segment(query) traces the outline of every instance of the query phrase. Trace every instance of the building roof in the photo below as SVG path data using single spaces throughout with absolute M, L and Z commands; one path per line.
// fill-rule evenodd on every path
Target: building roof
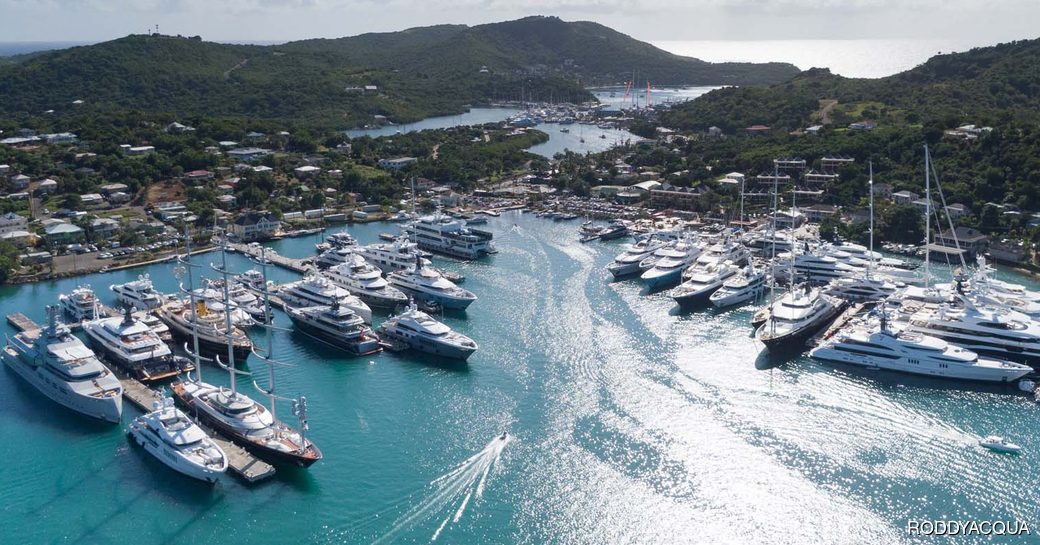
M 57 224 L 53 224 L 45 227 L 45 233 L 48 235 L 81 233 L 83 229 L 75 225 L 68 223 L 59 223 Z

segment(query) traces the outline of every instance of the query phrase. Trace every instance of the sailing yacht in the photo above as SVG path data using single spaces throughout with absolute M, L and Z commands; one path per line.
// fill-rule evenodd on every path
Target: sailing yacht
M 735 275 L 726 280 L 718 290 L 711 294 L 709 300 L 716 308 L 723 309 L 743 304 L 750 301 L 757 300 L 765 292 L 767 276 L 764 270 L 756 270 L 752 261 L 748 260 L 746 271 Z
M 218 335 L 224 342 L 224 353 L 228 359 L 226 363 L 217 356 L 215 362 L 229 373 L 230 388 L 204 383 L 199 375 L 188 375 L 186 379 L 172 384 L 171 388 L 176 400 L 188 408 L 200 421 L 268 460 L 289 463 L 303 467 L 308 467 L 323 457 L 317 446 L 306 437 L 306 398 L 293 401 L 294 413 L 299 417 L 301 425 L 299 431 L 276 419 L 273 411 L 238 391 L 237 386 L 235 362 L 240 350 L 234 342 L 236 335 Z M 215 328 L 214 324 L 204 323 L 205 314 L 182 310 L 177 314 L 180 319 L 185 319 L 189 338 L 198 349 L 205 339 L 197 333 Z M 181 262 L 187 270 L 190 302 L 195 303 L 192 293 L 192 269 L 190 247 Z M 268 392 L 274 408 L 275 399 L 272 368 L 272 383 Z M 219 271 L 229 280 L 224 252 L 224 265 Z M 197 348 L 194 353 L 197 369 L 200 357 Z M 261 274 L 261 286 L 266 285 L 266 275 Z M 229 328 L 225 315 L 224 332 Z M 269 307 L 265 292 L 265 307 Z M 265 359 L 270 358 L 270 346 Z
M 153 410 L 134 419 L 127 430 L 129 436 L 138 444 L 160 461 L 172 469 L 189 477 L 211 483 L 215 483 L 228 467 L 228 459 L 223 450 L 197 425 L 193 422 L 181 411 L 174 406 L 173 399 L 165 396 L 153 405 Z
M 311 272 L 301 280 L 282 285 L 278 290 L 278 295 L 285 304 L 287 309 L 291 307 L 301 308 L 306 307 L 338 305 L 349 309 L 361 317 L 365 323 L 371 323 L 372 317 L 372 310 L 366 303 L 346 289 L 339 287 L 327 278 Z
M 155 290 L 148 274 L 144 274 L 139 276 L 137 280 L 118 285 L 113 285 L 109 288 L 117 294 L 117 300 L 123 305 L 131 306 L 138 309 L 147 310 L 155 309 L 162 305 L 163 301 L 162 295 Z
M 408 297 L 400 290 L 390 285 L 382 276 L 381 270 L 370 263 L 357 253 L 351 251 L 346 262 L 324 272 L 324 276 L 335 285 L 346 290 L 359 298 L 371 307 L 394 308 L 408 302 Z
M 362 356 L 382 351 L 378 340 L 362 318 L 351 309 L 334 302 L 330 306 L 286 307 L 286 312 L 300 331 L 313 338 L 334 347 L 343 349 L 354 355 Z
M 810 352 L 809 356 L 815 359 L 921 375 L 958 379 L 994 382 L 1010 382 L 1018 379 L 1033 371 L 1029 366 L 1006 361 L 980 358 L 975 352 L 950 344 L 938 338 L 889 324 L 882 307 L 880 319 L 865 320 L 842 329 Z
M 387 278 L 388 282 L 408 294 L 418 298 L 435 302 L 445 309 L 452 310 L 464 310 L 478 298 L 470 291 L 459 287 L 429 266 L 413 264 L 411 267 L 390 273 Z
M 41 330 L 29 330 L 21 332 L 10 338 L 2 353 L 3 361 L 20 376 L 48 398 L 72 410 L 88 416 L 114 423 L 120 422 L 122 410 L 122 386 L 114 374 L 97 359 L 94 353 L 76 337 L 58 319 L 59 308 L 49 305 L 46 309 L 48 322 Z
M 371 263 L 378 267 L 385 273 L 411 267 L 415 264 L 417 259 L 422 259 L 423 266 L 431 264 L 422 254 L 417 245 L 404 237 L 399 237 L 391 242 L 370 244 L 359 248 L 358 253 Z
M 796 286 L 771 304 L 769 317 L 756 331 L 756 339 L 764 343 L 769 350 L 780 350 L 801 348 L 810 337 L 828 324 L 844 307 L 844 303 L 833 297 L 823 294 L 820 289 L 805 285 L 801 287 Z
M 404 342 L 412 349 L 436 355 L 465 361 L 477 350 L 478 346 L 472 339 L 455 331 L 421 311 L 412 303 L 405 312 L 389 318 L 380 325 L 380 333 L 386 337 Z
M 130 376 L 144 383 L 149 383 L 170 378 L 195 369 L 187 358 L 175 357 L 169 347 L 149 326 L 136 319 L 128 307 L 122 316 L 98 319 L 84 322 L 83 327 L 89 342 L 109 362 L 125 370 Z
M 671 240 L 652 234 L 648 237 L 640 240 L 630 246 L 622 253 L 615 257 L 612 263 L 606 267 L 611 274 L 616 279 L 641 272 L 640 263 L 658 250 L 671 244 Z
M 72 290 L 70 294 L 63 294 L 59 295 L 59 305 L 65 317 L 72 321 L 77 323 L 81 321 L 93 319 L 98 311 L 100 302 L 93 291 L 90 286 L 81 285 Z
M 684 269 L 696 260 L 702 252 L 701 248 L 688 239 L 684 239 L 668 247 L 660 249 L 640 263 L 641 269 L 646 264 L 653 263 L 640 277 L 650 289 L 654 289 L 677 283 L 681 280 L 681 276 Z

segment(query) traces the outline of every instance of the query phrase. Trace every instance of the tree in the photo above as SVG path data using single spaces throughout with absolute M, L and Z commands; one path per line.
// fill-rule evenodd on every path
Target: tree
M 888 208 L 882 213 L 880 231 L 883 240 L 913 244 L 920 243 L 923 239 L 923 229 L 921 215 L 917 209 L 911 205 L 899 204 Z

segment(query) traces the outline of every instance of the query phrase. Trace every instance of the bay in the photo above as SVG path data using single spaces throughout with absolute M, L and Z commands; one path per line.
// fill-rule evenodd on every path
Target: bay
M 666 293 L 646 294 L 638 281 L 612 282 L 604 267 L 623 247 L 619 242 L 579 244 L 576 224 L 554 222 L 512 212 L 489 220 L 500 253 L 484 261 L 464 263 L 435 259 L 437 265 L 466 275 L 465 286 L 480 297 L 465 314 L 444 320 L 481 344 L 468 366 L 445 366 L 409 352 L 351 359 L 288 331 L 274 334 L 276 357 L 293 365 L 279 369 L 279 389 L 286 395 L 308 395 L 312 436 L 327 457 L 306 471 L 282 467 L 274 480 L 250 488 L 228 476 L 212 489 L 179 477 L 127 442 L 122 428 L 138 411 L 128 406 L 123 426 L 105 426 L 77 417 L 42 399 L 10 370 L 0 370 L 0 455 L 7 463 L 0 480 L 5 500 L 0 516 L 6 542 L 19 543 L 219 543 L 429 543 L 543 544 L 728 543 L 892 544 L 905 542 L 906 520 L 943 518 L 1035 521 L 1040 439 L 1035 433 L 1038 406 L 1009 387 L 982 387 L 825 366 L 801 357 L 782 362 L 762 356 L 747 324 L 751 311 L 678 313 Z M 110 303 L 109 286 L 148 272 L 163 292 L 177 288 L 172 264 L 159 264 L 135 270 L 0 288 L 0 308 L 43 320 L 43 307 L 78 284 L 89 283 Z M 976 446 L 977 436 L 997 432 L 1026 447 L 1023 457 L 997 456 Z M 316 236 L 282 240 L 270 244 L 285 256 L 311 255 Z M 347 228 L 364 244 L 397 227 L 378 223 Z M 480 496 L 471 476 L 487 467 L 487 477 Z M 506 430 L 513 439 L 496 449 L 486 450 Z M 205 366 L 205 379 L 221 382 L 226 375 Z M 232 270 L 250 265 L 239 255 L 228 256 Z M 277 282 L 297 278 L 291 272 L 271 270 Z M 1036 281 L 999 273 L 1036 289 Z M 219 253 L 197 258 L 199 264 L 218 260 Z M 249 369 L 264 371 L 261 362 L 249 361 Z M 280 312 L 276 324 L 291 326 Z

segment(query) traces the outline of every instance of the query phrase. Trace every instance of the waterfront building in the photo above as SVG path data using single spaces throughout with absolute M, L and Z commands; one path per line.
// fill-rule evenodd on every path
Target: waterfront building
M 240 241 L 249 242 L 269 239 L 276 233 L 282 223 L 272 215 L 266 212 L 251 212 L 240 215 L 231 225 L 231 235 Z

